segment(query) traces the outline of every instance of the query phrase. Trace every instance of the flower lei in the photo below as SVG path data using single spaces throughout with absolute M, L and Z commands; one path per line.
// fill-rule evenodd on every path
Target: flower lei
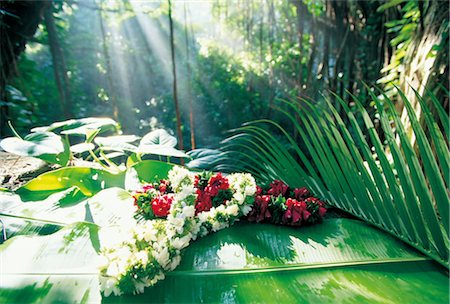
M 279 180 L 270 184 L 270 189 L 264 194 L 262 189 L 256 185 L 254 178 L 249 174 L 237 173 L 225 176 L 220 173 L 214 174 L 210 172 L 195 175 L 186 169 L 176 166 L 168 173 L 168 179 L 149 185 L 144 185 L 142 189 L 133 193 L 136 209 L 136 218 L 142 219 L 131 228 L 126 240 L 101 249 L 102 262 L 99 268 L 100 287 L 105 296 L 143 293 L 145 288 L 153 285 L 158 281 L 164 279 L 166 273 L 175 269 L 181 261 L 181 250 L 187 247 L 191 241 L 230 226 L 241 217 L 248 216 L 248 220 L 257 222 L 268 221 L 274 223 L 298 226 L 304 223 L 313 223 L 321 219 L 326 211 L 322 202 L 311 196 L 305 188 L 289 191 L 289 187 Z

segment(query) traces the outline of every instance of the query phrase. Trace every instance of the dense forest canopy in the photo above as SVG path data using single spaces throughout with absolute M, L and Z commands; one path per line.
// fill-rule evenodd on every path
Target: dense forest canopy
M 107 116 L 118 119 L 125 133 L 144 134 L 153 129 L 163 127 L 176 133 L 178 120 L 186 149 L 216 145 L 224 136 L 224 132 L 252 119 L 263 118 L 278 119 L 271 109 L 280 100 L 311 99 L 318 105 L 326 98 L 336 99 L 330 91 L 346 99 L 353 93 L 367 101 L 366 107 L 370 114 L 372 105 L 363 84 L 377 84 L 395 98 L 394 84 L 414 98 L 410 85 L 422 92 L 426 87 L 439 93 L 441 86 L 448 87 L 448 1 L 392 0 L 388 1 L 262 0 L 166 1 L 97 1 L 93 0 L 17 1 L 8 0 L 1 3 L 1 113 L 1 136 L 11 133 L 5 122 L 10 119 L 19 133 L 27 131 L 31 125 L 42 125 L 72 117 Z M 442 98 L 444 105 L 448 110 L 448 99 Z M 179 104 L 179 120 L 174 109 Z

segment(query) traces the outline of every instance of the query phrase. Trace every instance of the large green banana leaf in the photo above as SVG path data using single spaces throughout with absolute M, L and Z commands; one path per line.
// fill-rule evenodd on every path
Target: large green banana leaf
M 16 192 L 0 192 L 0 219 L 8 239 L 0 247 L 0 303 L 89 303 L 112 302 L 132 303 L 137 302 L 259 302 L 360 303 L 364 302 L 383 303 L 445 303 L 449 302 L 448 273 L 427 257 L 389 235 L 363 222 L 347 219 L 329 219 L 315 226 L 294 228 L 244 222 L 196 241 L 184 251 L 181 265 L 164 280 L 141 295 L 103 298 L 99 290 L 97 269 L 98 253 L 101 247 L 124 237 L 124 231 L 133 221 L 133 200 L 123 188 L 127 176 L 110 176 L 99 171 L 90 171 L 84 175 L 85 168 L 72 168 L 70 170 L 45 173 Z M 171 165 L 158 162 L 147 162 L 134 167 L 137 179 L 150 181 L 149 176 L 165 177 Z M 85 180 L 98 173 L 93 182 Z
M 0 303 L 83 303 L 116 302 L 128 303 L 143 302 L 218 302 L 233 303 L 237 302 L 328 303 L 448 303 L 448 275 L 426 257 L 388 235 L 362 222 L 346 219 L 330 219 L 321 224 L 297 229 L 263 224 L 241 223 L 195 242 L 184 251 L 181 265 L 164 280 L 141 295 L 103 298 L 99 292 L 96 268 L 97 252 L 106 239 L 115 237 L 114 232 L 90 223 L 76 223 L 65 226 L 29 220 L 15 219 L 15 229 L 23 233 L 33 231 L 36 235 L 17 235 L 0 246 L 2 262 L 0 296 Z

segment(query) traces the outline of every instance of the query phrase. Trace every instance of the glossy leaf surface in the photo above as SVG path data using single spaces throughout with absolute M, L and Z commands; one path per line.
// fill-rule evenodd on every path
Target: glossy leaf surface
M 171 135 L 166 131 L 162 129 L 158 129 L 147 134 L 141 139 L 140 143 L 136 152 L 142 154 L 152 154 L 165 156 L 182 157 L 188 157 L 188 155 L 182 151 L 175 148 L 177 141 L 175 137 Z
M 448 301 L 448 276 L 426 258 L 390 236 L 361 222 L 345 219 L 326 220 L 323 224 L 298 229 L 264 224 L 241 223 L 196 241 L 184 251 L 181 265 L 155 286 L 147 289 L 143 295 L 101 298 L 96 273 L 97 249 L 115 234 L 85 223 L 69 225 L 50 235 L 34 236 L 17 236 L 0 245 L 0 251 L 4 260 L 11 261 L 2 269 L 1 302 L 18 302 L 36 303 L 45 302 L 134 303 L 143 302 L 166 303 L 181 302 L 187 303 L 208 302 L 234 303 L 238 302 L 291 303 L 407 303 L 444 303 Z
M 108 118 L 92 117 L 87 117 L 89 118 L 74 119 L 58 122 L 53 123 L 48 126 L 38 127 L 31 130 L 33 132 L 47 132 L 51 131 L 60 132 L 61 134 L 84 135 L 88 133 L 93 130 L 99 129 L 100 132 L 104 132 L 109 130 L 114 131 L 118 129 L 119 127 L 118 123 L 112 119 Z
M 16 192 L 18 194 L 25 200 L 38 200 L 46 198 L 50 194 L 73 187 L 77 187 L 84 195 L 91 196 L 104 189 L 111 187 L 123 187 L 125 175 L 124 172 L 116 174 L 111 173 L 105 170 L 86 167 L 66 167 L 42 174 L 19 188 Z
M 98 144 L 101 149 L 107 151 L 115 151 L 119 152 L 128 151 L 134 152 L 138 148 L 131 143 L 138 141 L 139 137 L 132 135 L 117 135 L 119 136 L 100 137 L 96 137 L 94 140 L 95 143 Z
M 417 253 L 404 244 L 376 229 L 361 222 L 344 219 L 326 221 L 319 225 L 297 229 L 263 224 L 241 223 L 195 242 L 184 251 L 181 265 L 163 281 L 153 287 L 146 290 L 145 294 L 131 297 L 112 297 L 104 299 L 107 303 L 147 302 L 160 303 L 196 303 L 200 302 L 213 303 L 392 303 L 421 302 L 439 303 L 448 301 L 447 275 L 425 257 Z
M 5 151 L 23 156 L 29 156 L 39 158 L 47 162 L 57 164 L 64 166 L 68 163 L 70 153 L 68 145 L 61 138 L 61 137 L 51 132 L 38 132 L 29 134 L 23 138 L 11 137 L 1 140 L 0 145 Z
M 375 120 L 364 107 L 363 101 L 352 95 L 349 102 L 336 95 L 334 103 L 328 100 L 325 104 L 315 104 L 305 99 L 298 102 L 279 101 L 283 104 L 278 109 L 295 129 L 301 143 L 277 122 L 264 119 L 245 124 L 224 142 L 224 152 L 218 156 L 220 165 L 224 164 L 228 171 L 248 171 L 265 184 L 274 179 L 281 179 L 291 186 L 308 188 L 316 195 L 327 200 L 330 204 L 378 227 L 406 242 L 449 269 L 449 218 L 450 200 L 448 194 L 449 149 L 445 137 L 445 130 L 440 129 L 438 120 L 433 117 L 432 112 L 438 112 L 440 122 L 448 121 L 448 114 L 431 91 L 425 96 L 416 95 L 425 117 L 422 125 L 411 103 L 402 92 L 398 91 L 407 112 L 407 117 L 401 117 L 397 112 L 395 103 L 381 90 L 377 94 L 367 87 L 377 111 Z M 281 139 L 272 135 L 280 132 L 284 135 Z M 289 144 L 291 151 L 287 151 L 285 142 Z M 351 110 L 350 101 L 355 107 Z M 381 127 L 383 135 L 378 134 Z

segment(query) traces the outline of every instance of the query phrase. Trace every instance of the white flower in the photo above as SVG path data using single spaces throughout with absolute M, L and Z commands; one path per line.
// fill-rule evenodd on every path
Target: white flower
M 108 266 L 106 270 L 106 275 L 112 277 L 117 277 L 119 274 L 120 273 L 118 263 L 116 262 L 111 262 Z
M 153 278 L 150 282 L 150 285 L 154 285 L 158 280 L 162 280 L 166 277 L 165 276 L 163 272 L 161 272 Z
M 118 296 L 122 294 L 120 290 L 117 286 L 117 282 L 118 282 L 117 278 L 113 277 L 108 277 L 100 275 L 99 277 L 100 287 L 106 297 L 107 297 L 113 293 Z
M 252 209 L 251 205 L 246 205 L 242 207 L 241 211 L 244 216 L 246 216 Z
M 147 287 L 145 282 L 141 281 L 137 281 L 134 283 L 135 289 L 134 294 L 139 294 L 144 293 L 144 288 Z
M 109 264 L 109 259 L 103 254 L 99 256 L 97 264 L 97 267 L 100 271 L 107 268 Z
M 169 254 L 168 249 L 169 248 L 165 247 L 158 251 L 155 250 L 153 254 L 156 260 L 161 266 L 161 267 L 165 268 L 169 262 Z
M 212 231 L 214 231 L 214 232 L 218 231 L 222 229 L 222 224 L 220 222 L 216 221 L 214 221 L 212 225 Z
M 193 176 L 191 172 L 190 172 L 186 169 L 178 166 L 174 166 L 169 172 L 168 174 L 168 178 L 171 183 L 172 189 L 174 189 L 176 193 L 180 190 L 180 186 L 192 184 L 193 182 Z
M 185 219 L 181 217 L 173 217 L 169 215 L 168 218 L 168 224 L 174 228 L 175 228 L 176 232 L 179 234 L 183 233 L 183 228 L 185 223 Z
M 123 234 L 128 236 L 104 247 L 99 261 L 100 277 L 100 287 L 106 297 L 112 294 L 119 295 L 123 294 L 119 287 L 124 275 L 133 267 L 139 267 L 140 264 L 148 266 L 150 253 L 163 270 L 153 277 L 145 276 L 145 272 L 140 278 L 136 273 L 133 281 L 135 294 L 144 292 L 145 287 L 153 285 L 159 280 L 164 279 L 164 272 L 174 270 L 179 264 L 181 259 L 180 250 L 186 247 L 199 236 L 204 236 L 209 233 L 208 229 L 217 231 L 229 226 L 231 219 L 235 220 L 240 214 L 248 215 L 252 207 L 246 203 L 247 197 L 255 195 L 256 189 L 256 184 L 253 177 L 249 174 L 233 174 L 228 176 L 230 187 L 233 193 L 233 197 L 223 205 L 211 208 L 209 211 L 196 214 L 194 203 L 196 196 L 196 190 L 194 186 L 194 174 L 184 168 L 176 166 L 169 173 L 169 180 L 175 193 L 167 220 L 155 220 L 138 223 L 134 222 L 129 233 L 123 233 L 125 229 L 118 229 Z M 142 244 L 150 247 L 142 249 Z M 141 242 L 138 249 L 137 241 Z
M 172 240 L 171 243 L 171 244 L 175 249 L 180 250 L 188 246 L 191 239 L 191 233 L 189 233 L 185 236 L 180 238 L 181 237 L 178 237 Z
M 187 206 L 183 207 L 183 209 L 182 214 L 186 217 L 190 218 L 195 216 L 195 206 Z
M 142 250 L 136 253 L 135 254 L 136 257 L 138 261 L 139 261 L 145 266 L 147 264 L 148 260 L 148 252 L 146 250 Z
M 239 208 L 238 205 L 234 204 L 227 206 L 226 211 L 226 213 L 232 216 L 237 216 L 239 212 Z
M 238 204 L 241 205 L 242 205 L 245 199 L 245 196 L 240 192 L 236 192 L 233 196 L 233 197 Z
M 216 208 L 216 212 L 223 212 L 221 213 L 225 212 L 225 206 L 223 205 L 221 205 Z
M 200 224 L 207 221 L 208 219 L 209 213 L 207 212 L 202 212 L 198 214 L 197 217 L 199 221 Z
M 176 192 L 174 197 L 175 197 L 176 200 L 181 201 L 185 200 L 187 197 L 195 193 L 195 189 L 193 184 L 189 184 L 191 185 L 184 185 L 181 187 L 180 187 L 179 191 Z
M 191 232 L 192 236 L 192 240 L 196 240 L 198 234 L 200 230 L 201 224 L 199 221 L 195 221 L 194 219 L 194 222 L 192 226 Z
M 175 269 L 179 264 L 181 260 L 181 256 L 179 255 L 178 255 L 174 257 L 171 262 L 168 268 L 169 271 L 171 271 Z

